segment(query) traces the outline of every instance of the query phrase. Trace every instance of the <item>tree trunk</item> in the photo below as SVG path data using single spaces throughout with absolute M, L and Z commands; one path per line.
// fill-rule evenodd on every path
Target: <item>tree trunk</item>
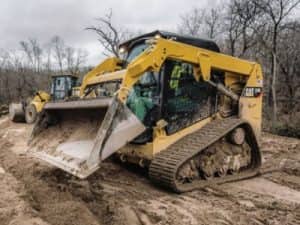
M 272 92 L 273 108 L 273 113 L 272 117 L 273 123 L 277 121 L 277 106 L 276 91 L 276 87 L 277 71 L 277 66 L 276 53 L 273 52 L 272 55 L 273 67 L 272 70 L 272 81 L 271 88 Z
M 5 80 L 5 86 L 6 90 L 7 102 L 11 102 L 11 95 L 9 83 L 8 77 L 6 77 Z

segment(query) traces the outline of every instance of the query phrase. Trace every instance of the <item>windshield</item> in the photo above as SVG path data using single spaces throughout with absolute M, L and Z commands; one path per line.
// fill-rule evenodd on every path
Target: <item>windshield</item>
M 133 47 L 130 51 L 127 57 L 127 63 L 129 63 L 139 55 L 147 48 L 148 48 L 148 44 L 144 43 L 140 43 L 142 44 L 139 44 Z

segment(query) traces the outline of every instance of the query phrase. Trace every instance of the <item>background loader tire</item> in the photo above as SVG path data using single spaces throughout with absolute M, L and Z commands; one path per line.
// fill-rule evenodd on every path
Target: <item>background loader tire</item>
M 37 112 L 36 107 L 32 104 L 28 105 L 25 109 L 25 117 L 26 123 L 31 124 L 35 122 L 37 117 Z
M 11 121 L 16 122 L 25 122 L 25 114 L 24 110 L 23 105 L 22 103 L 11 103 L 9 106 L 9 117 Z

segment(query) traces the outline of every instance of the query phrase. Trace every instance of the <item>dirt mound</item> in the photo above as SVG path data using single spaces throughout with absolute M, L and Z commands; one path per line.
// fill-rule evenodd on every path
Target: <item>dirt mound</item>
M 47 125 L 47 129 L 43 129 L 42 131 L 37 133 L 33 139 L 30 144 L 30 149 L 34 151 L 40 151 L 51 152 L 55 151 L 58 145 L 62 143 L 75 141 L 82 140 L 93 140 L 95 137 L 103 119 L 105 111 L 100 109 L 95 111 L 84 110 L 70 111 L 66 110 L 58 112 L 54 112 L 48 115 L 56 115 L 49 121 L 53 121 L 51 127 Z
M 262 147 L 264 158 L 264 162 L 261 176 L 251 179 L 195 191 L 179 195 L 161 189 L 151 184 L 147 177 L 147 172 L 134 166 L 123 165 L 109 160 L 94 174 L 85 180 L 80 180 L 60 170 L 44 164 L 26 155 L 26 140 L 30 134 L 31 126 L 24 124 L 14 124 L 5 119 L 0 119 L 0 217 L 1 225 L 43 225 L 122 224 L 144 225 L 163 224 L 256 224 L 300 224 L 300 199 L 299 152 L 300 140 L 284 138 L 267 134 L 263 135 Z

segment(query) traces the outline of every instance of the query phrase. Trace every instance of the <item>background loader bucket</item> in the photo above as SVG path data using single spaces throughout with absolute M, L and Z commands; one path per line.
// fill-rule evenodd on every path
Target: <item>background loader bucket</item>
M 36 157 L 68 172 L 80 178 L 85 178 L 99 168 L 101 161 L 108 157 L 132 140 L 144 131 L 145 127 L 127 107 L 114 98 L 109 101 L 104 99 L 96 103 L 91 103 L 92 100 L 84 100 L 62 103 L 64 102 L 56 103 L 46 104 L 33 129 L 29 145 L 30 152 Z

